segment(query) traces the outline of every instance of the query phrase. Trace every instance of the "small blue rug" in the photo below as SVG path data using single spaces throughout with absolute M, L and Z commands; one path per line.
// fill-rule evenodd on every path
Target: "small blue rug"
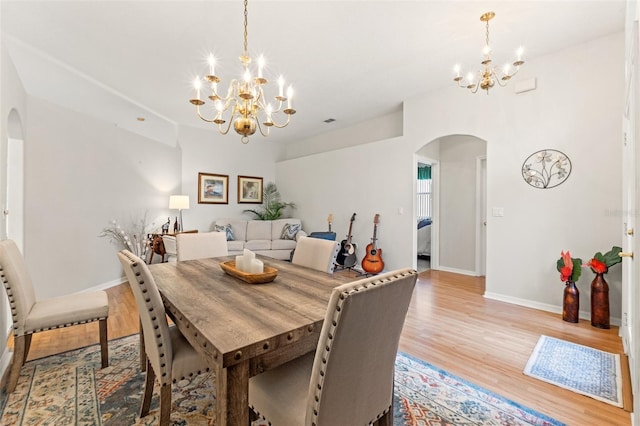
M 620 355 L 602 351 L 589 347 L 542 335 L 528 361 L 524 370 L 524 374 L 572 391 L 618 407 L 623 407 Z

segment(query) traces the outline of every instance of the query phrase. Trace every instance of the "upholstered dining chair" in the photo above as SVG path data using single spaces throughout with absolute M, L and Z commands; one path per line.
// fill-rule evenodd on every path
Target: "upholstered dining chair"
M 322 272 L 333 273 L 335 266 L 335 262 L 339 249 L 339 242 L 324 239 L 308 237 L 299 237 L 291 262 L 295 264 L 308 267 Z
M 143 396 L 140 411 L 140 418 L 145 417 L 149 412 L 155 380 L 157 376 L 160 386 L 160 426 L 170 425 L 172 382 L 208 371 L 205 361 L 188 342 L 176 327 L 168 325 L 166 313 L 160 294 L 153 277 L 144 261 L 127 250 L 121 250 L 118 255 L 135 298 L 139 313 L 145 345 L 144 349 L 146 353 L 146 375 Z
M 163 235 L 162 237 L 165 253 L 162 260 L 164 262 L 165 258 L 164 257 L 165 255 L 168 262 L 175 262 L 177 259 L 177 248 L 176 237 L 172 235 Z
M 107 292 L 99 291 L 78 293 L 37 301 L 31 279 L 23 258 L 14 241 L 9 239 L 0 242 L 0 275 L 8 297 L 13 321 L 14 351 L 10 370 L 6 386 L 7 393 L 13 392 L 17 385 L 21 369 L 27 358 L 33 334 L 37 332 L 60 328 L 97 321 L 99 322 L 99 336 L 101 348 L 101 367 L 108 367 L 108 359 L 107 318 L 109 313 L 109 306 Z
M 418 274 L 414 270 L 403 269 L 345 284 L 335 288 L 331 295 L 316 351 L 250 378 L 249 393 L 250 408 L 256 416 L 264 418 L 274 426 L 305 425 L 325 426 L 392 425 L 393 412 L 394 366 L 400 335 Z
M 205 258 L 224 256 L 228 255 L 226 235 L 224 232 L 208 232 L 204 233 L 181 233 L 176 235 L 177 261 L 181 261 Z

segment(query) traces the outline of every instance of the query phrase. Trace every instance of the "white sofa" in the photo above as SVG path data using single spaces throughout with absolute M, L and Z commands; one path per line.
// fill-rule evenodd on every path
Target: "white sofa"
M 275 258 L 289 261 L 292 250 L 296 248 L 297 239 L 308 234 L 302 230 L 301 220 L 293 218 L 278 219 L 273 221 L 233 219 L 222 218 L 215 221 L 215 230 L 219 230 L 230 225 L 234 239 L 227 238 L 228 251 L 229 255 L 234 255 L 241 254 L 244 249 L 248 249 L 256 253 Z M 283 229 L 287 224 L 300 225 L 300 228 L 292 239 L 286 239 L 282 238 Z

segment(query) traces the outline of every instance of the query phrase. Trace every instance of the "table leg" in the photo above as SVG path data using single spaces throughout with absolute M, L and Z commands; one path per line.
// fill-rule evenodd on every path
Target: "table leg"
M 216 373 L 216 425 L 239 426 L 246 426 L 249 424 L 248 393 L 249 371 L 249 361 L 244 361 L 227 368 L 218 368 Z

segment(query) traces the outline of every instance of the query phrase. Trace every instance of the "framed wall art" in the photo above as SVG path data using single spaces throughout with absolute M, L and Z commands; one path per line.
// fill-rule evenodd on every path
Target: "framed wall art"
M 262 204 L 263 200 L 263 178 L 259 177 L 243 176 L 238 176 L 238 203 L 257 204 Z
M 229 176 L 216 174 L 204 173 L 198 173 L 198 204 L 228 204 L 228 188 Z

